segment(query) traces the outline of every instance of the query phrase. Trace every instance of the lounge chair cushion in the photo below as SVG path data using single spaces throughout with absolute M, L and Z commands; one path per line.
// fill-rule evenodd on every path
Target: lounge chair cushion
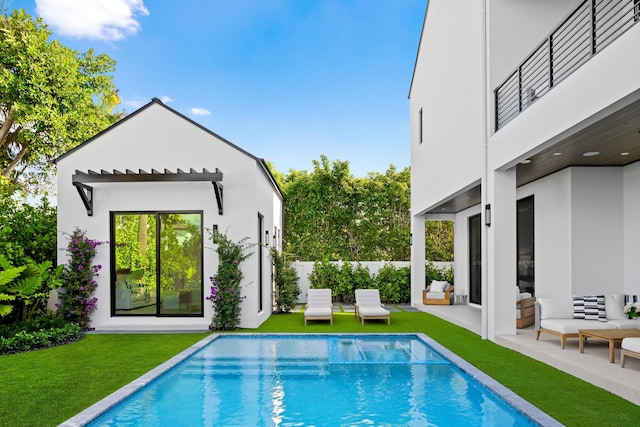
M 307 296 L 307 306 L 304 312 L 305 325 L 307 324 L 307 320 L 330 320 L 332 325 L 332 313 L 333 309 L 331 289 L 309 289 Z
M 332 314 L 332 308 L 330 307 L 321 307 L 317 306 L 315 307 L 309 307 L 305 310 L 304 315 L 307 317 L 314 317 L 331 316 Z
M 363 306 L 359 307 L 359 315 L 365 317 L 387 316 L 391 313 L 390 312 L 382 307 L 370 306 Z
M 446 293 L 444 292 L 427 292 L 425 296 L 429 299 L 445 299 Z
M 434 292 L 445 292 L 450 287 L 449 283 L 445 281 L 440 281 L 434 280 L 431 282 L 431 286 L 430 290 Z
M 590 320 L 578 319 L 543 319 L 540 324 L 542 328 L 558 332 L 562 334 L 578 334 L 580 329 L 608 329 L 615 328 L 611 324 L 604 322 L 598 322 Z
M 635 338 L 631 337 L 633 338 L 623 338 L 621 345 L 621 348 L 638 353 L 640 353 L 640 338 Z

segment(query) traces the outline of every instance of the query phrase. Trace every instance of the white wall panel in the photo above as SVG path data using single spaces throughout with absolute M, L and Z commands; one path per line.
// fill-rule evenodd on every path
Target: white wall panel
M 623 168 L 623 229 L 624 267 L 623 265 L 624 276 L 623 280 L 625 293 L 634 294 L 640 294 L 640 161 Z

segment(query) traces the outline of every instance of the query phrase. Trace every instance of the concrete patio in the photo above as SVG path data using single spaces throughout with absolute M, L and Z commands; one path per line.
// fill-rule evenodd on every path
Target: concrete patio
M 540 339 L 536 342 L 534 326 L 523 329 L 518 329 L 516 334 L 496 337 L 496 342 L 500 345 L 514 350 L 575 376 L 604 389 L 640 406 L 640 359 L 627 358 L 624 369 L 620 366 L 620 349 L 615 349 L 615 363 L 609 363 L 608 343 L 602 340 L 592 339 L 585 343 L 585 349 L 583 354 L 579 354 L 579 344 L 578 339 L 567 339 L 565 350 L 561 349 L 559 338 L 548 334 L 541 334 Z M 481 335 L 481 308 L 469 305 L 458 305 L 442 306 L 418 304 L 415 308 L 434 315 Z

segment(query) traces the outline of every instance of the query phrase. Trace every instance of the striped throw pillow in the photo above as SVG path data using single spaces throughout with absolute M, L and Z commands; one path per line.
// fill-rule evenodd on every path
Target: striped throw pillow
M 607 321 L 605 305 L 605 295 L 600 295 L 596 296 L 573 296 L 574 312 L 574 319 L 597 320 L 603 322 Z

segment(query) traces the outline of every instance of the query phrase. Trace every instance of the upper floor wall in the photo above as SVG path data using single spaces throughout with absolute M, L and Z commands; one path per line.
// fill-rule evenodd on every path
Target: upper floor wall
M 489 82 L 490 90 L 494 89 L 508 77 L 515 69 L 558 24 L 565 17 L 584 0 L 531 0 L 527 1 L 499 0 L 487 0 L 488 45 L 490 75 Z
M 640 62 L 637 55 L 630 54 L 640 41 L 640 26 L 634 24 L 640 21 L 640 2 L 636 0 L 605 2 L 586 0 L 575 2 L 532 2 L 526 5 L 521 2 L 515 7 L 505 0 L 494 0 L 490 10 L 491 58 L 490 85 L 492 106 L 489 110 L 490 118 L 491 149 L 496 151 L 495 162 L 489 167 L 508 167 L 508 163 L 552 145 L 562 135 L 566 137 L 636 100 L 640 85 L 637 78 Z M 517 48 L 504 41 L 511 31 L 517 41 L 520 27 L 509 29 L 508 22 L 520 22 L 523 14 L 532 8 L 546 11 L 545 24 L 539 31 L 547 27 L 549 19 L 556 19 L 532 46 L 529 39 Z M 512 62 L 511 68 L 505 69 L 505 58 Z
M 483 102 L 483 61 L 482 20 L 483 14 L 481 3 L 457 0 L 432 1 L 428 3 L 410 94 L 412 209 L 415 215 L 439 202 L 445 197 L 478 180 L 481 175 L 484 113 Z

